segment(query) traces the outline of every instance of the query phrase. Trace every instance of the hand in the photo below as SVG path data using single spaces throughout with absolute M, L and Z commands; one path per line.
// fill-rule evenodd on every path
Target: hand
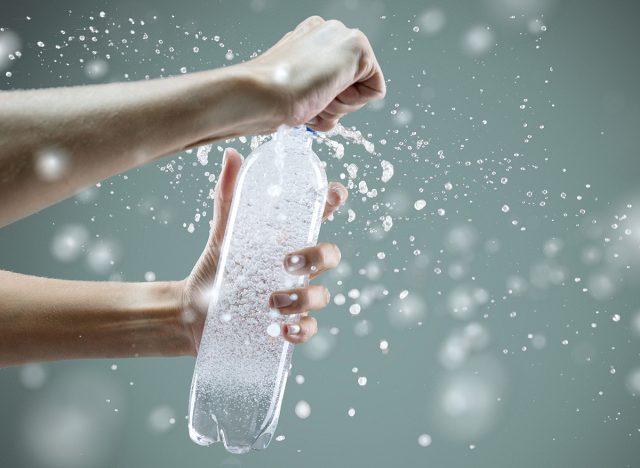
M 288 33 L 275 45 L 257 58 L 245 64 L 268 82 L 267 88 L 274 91 L 277 102 L 284 103 L 285 125 L 294 126 L 306 123 L 317 130 L 326 131 L 334 127 L 342 116 L 359 109 L 372 100 L 383 98 L 386 92 L 384 77 L 367 37 L 359 29 L 348 29 L 341 21 L 332 20 L 326 21 L 317 16 L 312 16 L 301 23 L 292 31 Z
M 182 303 L 182 315 L 189 319 L 183 321 L 188 328 L 187 333 L 192 339 L 191 354 L 196 354 L 200 343 L 208 307 L 207 296 L 214 281 L 237 176 L 242 163 L 242 157 L 236 150 L 227 148 L 224 153 L 223 166 L 216 186 L 213 225 L 206 247 L 188 278 L 180 283 L 180 295 Z M 293 343 L 305 342 L 317 332 L 317 324 L 315 318 L 308 316 L 307 311 L 324 308 L 329 303 L 329 293 L 324 286 L 312 285 L 307 287 L 274 292 L 269 299 L 269 305 L 285 314 L 301 313 L 300 321 L 296 324 L 283 326 L 283 337 Z M 323 243 L 289 254 L 284 261 L 284 266 L 292 274 L 315 276 L 338 265 L 340 258 L 340 251 L 334 244 Z M 338 183 L 330 183 L 323 218 L 328 217 L 347 200 L 348 193 L 345 187 Z M 318 268 L 313 273 L 306 266 L 314 265 Z M 294 267 L 301 264 L 300 268 Z

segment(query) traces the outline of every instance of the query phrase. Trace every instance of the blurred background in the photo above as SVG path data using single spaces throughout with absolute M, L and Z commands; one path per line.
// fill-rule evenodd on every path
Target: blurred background
M 333 303 L 318 316 L 321 327 L 316 338 L 296 350 L 276 438 L 267 451 L 234 457 L 218 446 L 203 449 L 189 441 L 185 416 L 194 359 L 100 360 L 38 364 L 0 370 L 0 447 L 3 467 L 66 468 L 133 467 L 423 467 L 633 467 L 640 461 L 640 298 L 636 292 L 640 284 L 640 165 L 636 145 L 640 120 L 638 4 L 630 0 L 610 2 L 567 0 L 392 1 L 334 0 L 322 2 L 273 0 L 39 1 L 4 2 L 0 8 L 0 88 L 4 90 L 148 79 L 239 63 L 264 50 L 311 13 L 340 20 L 368 34 L 388 80 L 388 97 L 343 120 L 375 144 L 375 154 L 336 135 L 345 155 L 319 142 L 315 146 L 331 179 L 350 185 L 350 203 L 322 228 L 321 238 L 341 245 L 343 265 L 320 280 L 333 292 Z M 0 267 L 22 273 L 72 279 L 143 281 L 181 279 L 187 275 L 205 244 L 211 212 L 210 194 L 224 145 L 250 152 L 245 139 L 215 144 L 206 167 L 198 163 L 195 152 L 178 154 L 88 188 L 68 200 L 0 230 Z

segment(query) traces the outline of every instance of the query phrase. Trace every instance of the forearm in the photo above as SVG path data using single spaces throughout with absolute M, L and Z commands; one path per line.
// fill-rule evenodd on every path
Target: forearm
M 189 354 L 192 347 L 191 336 L 182 322 L 179 283 L 164 282 L 150 283 L 87 282 L 48 279 L 0 271 L 0 367 L 16 365 L 37 361 L 46 361 L 66 359 L 182 355 Z
M 235 66 L 222 69 L 156 80 L 49 89 L 0 92 L 0 218 L 0 227 L 67 197 L 84 187 L 108 177 L 198 143 L 257 131 L 277 124 L 274 106 L 265 84 L 247 66 Z M 66 168 L 58 179 L 50 180 L 38 173 L 37 156 L 48 151 L 61 154 Z

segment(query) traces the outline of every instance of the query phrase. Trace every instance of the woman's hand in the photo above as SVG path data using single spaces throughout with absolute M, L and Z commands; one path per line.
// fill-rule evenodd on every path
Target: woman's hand
M 242 163 L 242 156 L 233 149 L 225 149 L 222 170 L 216 187 L 213 225 L 207 245 L 189 277 L 180 284 L 181 292 L 183 321 L 191 338 L 190 354 L 196 354 L 200 343 L 208 307 L 208 294 L 214 281 L 237 176 Z M 306 314 L 311 310 L 319 310 L 329 303 L 329 292 L 324 286 L 312 285 L 307 287 L 274 292 L 269 299 L 270 307 L 277 309 L 283 314 L 292 314 L 301 313 L 300 321 L 296 324 L 284 325 L 282 330 L 284 338 L 293 343 L 305 342 L 317 332 L 316 319 Z M 315 276 L 338 265 L 340 258 L 340 251 L 334 244 L 323 243 L 288 254 L 282 264 L 290 274 Z M 345 187 L 338 183 L 331 183 L 328 190 L 327 201 L 323 216 L 327 217 L 346 201 L 348 193 Z M 315 266 L 314 271 L 310 270 L 311 265 Z
M 263 54 L 242 66 L 255 71 L 257 77 L 266 81 L 266 88 L 273 92 L 276 104 L 284 118 L 283 124 L 294 126 L 306 123 L 316 129 L 323 131 L 333 128 L 343 115 L 358 110 L 371 100 L 384 98 L 386 91 L 384 77 L 367 37 L 359 29 L 350 29 L 338 20 L 326 21 L 317 15 L 306 19 Z

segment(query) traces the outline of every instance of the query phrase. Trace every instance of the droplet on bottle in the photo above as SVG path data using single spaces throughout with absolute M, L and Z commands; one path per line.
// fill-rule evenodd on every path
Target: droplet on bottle
M 277 323 L 271 323 L 267 328 L 267 334 L 272 337 L 276 337 L 280 335 L 280 325 Z

